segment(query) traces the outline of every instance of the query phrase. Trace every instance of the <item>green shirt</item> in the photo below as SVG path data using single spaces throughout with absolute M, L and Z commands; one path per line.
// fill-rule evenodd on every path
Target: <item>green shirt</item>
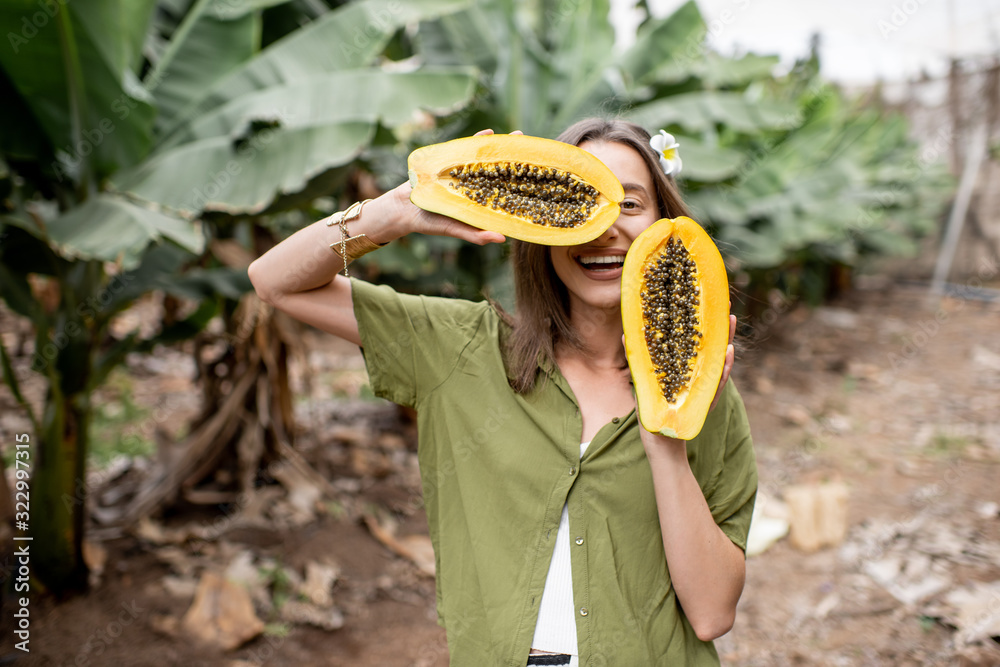
M 417 409 L 420 465 L 424 498 L 435 555 L 438 618 L 446 630 L 452 665 L 523 667 L 526 663 L 563 506 L 568 504 L 573 585 L 580 664 L 584 667 L 628 665 L 719 665 L 713 643 L 699 640 L 680 608 L 671 583 L 663 548 L 651 473 L 634 411 L 601 427 L 580 459 L 582 423 L 574 394 L 556 367 L 539 371 L 548 375 L 530 395 L 518 395 L 509 386 L 499 344 L 503 324 L 491 305 L 460 300 L 407 295 L 356 280 L 352 282 L 355 311 L 372 388 L 377 395 Z M 699 436 L 688 444 L 690 465 L 718 525 L 732 541 L 744 549 L 757 485 L 755 458 L 743 403 L 730 381 Z

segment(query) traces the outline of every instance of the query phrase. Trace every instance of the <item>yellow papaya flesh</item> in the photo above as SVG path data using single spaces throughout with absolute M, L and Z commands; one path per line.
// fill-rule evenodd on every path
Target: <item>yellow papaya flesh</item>
M 623 268 L 621 305 L 626 353 L 635 391 L 640 422 L 647 430 L 689 441 L 700 432 L 721 379 L 729 333 L 729 289 L 725 266 L 716 245 L 700 225 L 690 218 L 660 219 L 637 237 L 627 253 Z
M 488 135 L 458 139 L 421 148 L 409 154 L 408 165 L 412 202 L 422 209 L 449 216 L 481 229 L 495 231 L 519 240 L 548 245 L 574 245 L 588 242 L 600 236 L 617 219 L 624 196 L 622 186 L 613 173 L 595 156 L 573 145 L 542 138 L 517 135 Z

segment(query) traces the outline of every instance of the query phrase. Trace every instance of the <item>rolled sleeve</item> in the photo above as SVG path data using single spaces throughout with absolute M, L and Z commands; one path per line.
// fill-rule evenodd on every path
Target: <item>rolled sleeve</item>
M 704 468 L 698 478 L 705 481 L 702 488 L 714 520 L 731 541 L 745 551 L 748 532 L 758 485 L 758 474 L 750 427 L 743 401 L 731 380 L 724 390 L 722 399 L 713 411 L 702 434 L 692 443 L 697 453 L 699 448 L 712 448 L 707 452 L 700 452 L 696 457 L 700 465 L 713 468 L 710 473 Z
M 352 298 L 362 344 L 362 350 L 374 394 L 405 406 L 416 407 L 422 396 L 442 382 L 455 368 L 461 352 L 478 329 L 489 305 L 456 299 L 401 294 L 387 286 L 378 286 L 352 279 Z

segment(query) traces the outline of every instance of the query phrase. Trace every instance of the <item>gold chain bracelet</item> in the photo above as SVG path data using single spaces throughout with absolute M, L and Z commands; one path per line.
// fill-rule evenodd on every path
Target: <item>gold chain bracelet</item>
M 343 259 L 344 265 L 343 275 L 349 278 L 348 263 L 386 244 L 376 244 L 363 233 L 350 238 L 347 228 L 347 222 L 358 219 L 365 204 L 370 203 L 371 199 L 353 203 L 346 210 L 335 213 L 327 219 L 326 226 L 338 225 L 341 233 L 341 238 L 339 242 L 330 244 L 330 248 Z

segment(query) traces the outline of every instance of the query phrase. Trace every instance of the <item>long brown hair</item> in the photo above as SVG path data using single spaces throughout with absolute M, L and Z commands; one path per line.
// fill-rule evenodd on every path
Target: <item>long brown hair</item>
M 583 343 L 569 320 L 569 294 L 553 268 L 548 246 L 513 240 L 511 257 L 515 286 L 516 314 L 504 317 L 512 327 L 503 344 L 504 357 L 510 384 L 517 393 L 525 394 L 534 389 L 538 368 L 543 365 L 555 363 L 554 349 L 558 341 L 580 349 Z M 639 153 L 651 175 L 656 192 L 660 218 L 684 216 L 689 214 L 673 179 L 665 175 L 659 163 L 659 157 L 649 143 L 650 135 L 644 128 L 628 121 L 591 118 L 575 123 L 558 136 L 556 140 L 578 146 L 585 142 L 616 142 L 629 146 Z

